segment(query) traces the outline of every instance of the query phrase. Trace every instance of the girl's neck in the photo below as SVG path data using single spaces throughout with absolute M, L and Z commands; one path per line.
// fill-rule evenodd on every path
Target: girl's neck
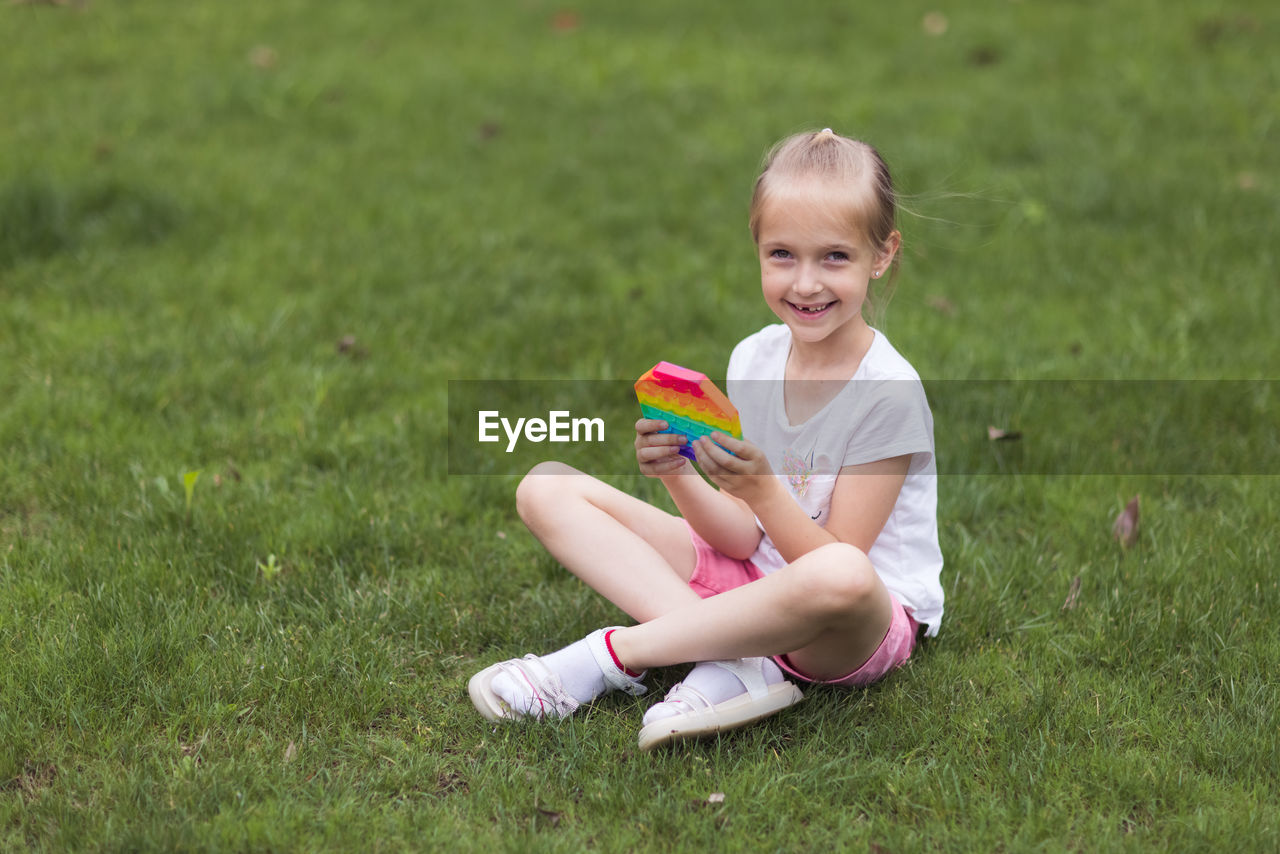
M 874 340 L 875 332 L 870 326 L 863 322 L 855 325 L 851 323 L 846 335 L 829 337 L 817 342 L 806 342 L 792 339 L 786 366 L 786 380 L 830 380 L 847 381 L 853 377 Z

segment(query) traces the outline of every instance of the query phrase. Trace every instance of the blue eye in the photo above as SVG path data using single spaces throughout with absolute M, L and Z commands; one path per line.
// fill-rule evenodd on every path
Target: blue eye
M 775 258 L 786 259 L 791 257 L 790 251 L 783 249 L 775 249 L 770 252 L 770 257 Z
M 842 251 L 834 251 L 828 254 L 829 259 L 837 261 L 849 261 L 849 255 Z

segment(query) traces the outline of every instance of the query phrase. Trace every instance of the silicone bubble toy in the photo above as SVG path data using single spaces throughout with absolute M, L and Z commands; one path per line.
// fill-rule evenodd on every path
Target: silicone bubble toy
M 662 361 L 648 371 L 635 382 L 635 389 L 644 418 L 667 421 L 669 429 L 662 432 L 673 432 L 685 435 L 689 443 L 679 449 L 679 453 L 693 461 L 695 457 L 690 445 L 696 439 L 716 431 L 741 439 L 742 435 L 738 411 L 718 387 L 702 373 Z

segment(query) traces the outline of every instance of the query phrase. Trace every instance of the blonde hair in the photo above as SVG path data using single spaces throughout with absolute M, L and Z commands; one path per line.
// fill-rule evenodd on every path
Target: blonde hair
M 876 253 L 882 253 L 896 228 L 897 197 L 887 164 L 876 149 L 867 143 L 836 134 L 830 128 L 819 131 L 799 133 L 782 140 L 766 156 L 763 169 L 756 182 L 749 211 L 749 225 L 754 242 L 759 242 L 761 217 L 765 206 L 773 198 L 794 189 L 799 184 L 821 184 L 823 201 L 833 206 L 832 213 L 841 223 L 862 234 Z M 895 256 L 893 268 L 898 264 Z

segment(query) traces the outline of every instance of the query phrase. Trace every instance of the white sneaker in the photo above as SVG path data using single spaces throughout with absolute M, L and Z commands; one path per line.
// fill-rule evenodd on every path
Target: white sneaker
M 563 687 L 560 678 L 546 667 L 538 656 L 530 654 L 520 659 L 513 659 L 495 664 L 477 673 L 469 680 L 468 691 L 474 706 L 486 719 L 495 720 L 531 717 L 539 720 L 548 718 L 555 719 L 569 716 L 581 706 Z M 503 673 L 519 685 L 523 685 L 528 693 L 529 704 L 522 708 L 514 708 L 493 690 L 493 680 Z
M 796 685 L 784 679 L 770 684 L 765 673 L 766 662 L 780 673 L 769 658 L 748 658 L 728 661 L 703 662 L 697 665 L 685 680 L 673 687 L 664 700 L 650 709 L 644 717 L 644 725 L 639 735 L 639 747 L 645 751 L 676 741 L 707 736 L 736 728 L 772 715 L 803 700 L 803 694 Z M 708 667 L 721 668 L 729 672 L 744 691 L 719 700 L 705 692 L 708 686 L 723 682 L 723 674 L 713 673 L 699 677 L 699 670 Z
M 618 669 L 605 641 L 605 634 L 612 629 L 601 629 L 590 634 L 584 639 L 544 659 L 535 655 L 499 662 L 475 674 L 468 682 L 468 691 L 475 708 L 488 720 L 531 718 L 539 720 L 563 718 L 573 714 L 581 705 L 610 690 L 621 690 L 635 696 L 648 691 L 638 677 L 632 677 Z M 577 695 L 567 689 L 560 675 L 551 669 L 547 662 L 553 659 L 563 664 L 562 654 L 567 650 L 578 662 L 578 671 L 586 672 L 585 668 L 595 675 L 587 681 L 570 679 L 570 686 Z M 508 682 L 506 686 L 494 686 L 498 678 Z

